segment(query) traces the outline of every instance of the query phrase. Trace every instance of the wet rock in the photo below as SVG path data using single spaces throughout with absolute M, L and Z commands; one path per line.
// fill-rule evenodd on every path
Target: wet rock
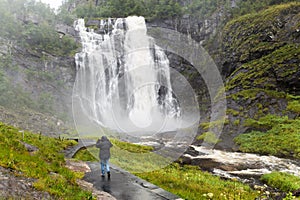
M 192 156 L 198 156 L 199 154 L 199 152 L 195 150 L 196 149 L 191 146 L 189 146 L 186 153 Z
M 103 191 L 100 191 L 93 187 L 93 184 L 85 181 L 83 180 L 77 180 L 77 184 L 83 188 L 87 190 L 92 192 L 93 196 L 94 196 L 98 199 L 96 200 L 116 200 L 115 198 L 108 193 Z
M 202 170 L 212 172 L 213 169 L 216 168 L 220 168 L 218 167 L 222 164 L 218 162 L 217 162 L 212 159 L 208 158 L 195 158 L 197 159 L 192 159 L 191 162 L 192 165 L 195 165 L 199 166 Z
M 299 197 L 300 195 L 300 187 L 299 189 L 294 191 L 293 194 L 293 196 Z
M 20 143 L 22 143 L 25 147 L 27 150 L 27 151 L 32 153 L 37 151 L 40 150 L 36 147 L 25 142 L 20 141 Z
M 190 165 L 192 161 L 192 158 L 186 156 L 182 156 L 179 160 L 180 160 L 180 163 L 186 165 Z
M 88 27 L 91 26 L 100 26 L 100 20 L 89 19 L 86 23 L 85 25 Z
M 235 171 L 238 169 L 234 166 L 230 165 L 223 165 L 219 166 L 219 169 L 226 171 Z
M 76 161 L 76 162 L 71 160 L 67 160 L 66 163 L 66 167 L 71 170 L 73 171 L 80 172 L 85 172 L 83 173 L 91 172 L 90 168 L 85 162 L 81 161 Z

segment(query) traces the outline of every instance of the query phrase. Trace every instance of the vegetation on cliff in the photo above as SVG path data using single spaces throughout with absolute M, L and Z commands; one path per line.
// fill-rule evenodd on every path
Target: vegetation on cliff
M 226 14 L 223 19 L 237 17 L 252 12 L 256 12 L 262 10 L 271 5 L 293 1 L 291 0 L 255 0 L 255 2 L 252 0 L 237 1 L 225 0 L 209 0 L 211 1 L 203 0 L 204 1 L 196 0 L 183 1 L 181 0 L 130 0 L 109 0 L 105 1 L 89 0 L 81 3 L 75 0 L 69 0 L 64 2 L 61 11 L 70 10 L 71 5 L 76 5 L 73 12 L 77 17 L 86 18 L 106 18 L 113 17 L 111 18 L 126 17 L 132 15 L 143 16 L 148 20 L 178 19 L 185 15 L 202 20 L 216 13 L 225 12 Z
M 28 111 L 27 115 L 35 115 L 36 111 L 53 116 L 54 115 L 61 119 L 66 120 L 67 112 L 65 105 L 61 105 L 64 100 L 63 96 L 69 83 L 67 83 L 72 77 L 72 71 L 74 67 L 73 57 L 79 45 L 71 35 L 60 33 L 56 30 L 56 26 L 59 21 L 58 17 L 51 8 L 40 2 L 32 0 L 16 0 L 14 1 L 0 0 L 0 93 L 0 105 L 9 110 L 24 111 Z M 1 120 L 8 122 L 12 120 L 9 115 L 2 116 Z
M 74 50 L 78 47 L 74 40 L 68 36 L 62 37 L 56 32 L 55 27 L 57 21 L 56 16 L 53 10 L 52 10 L 43 3 L 30 0 L 17 0 L 12 2 L 4 0 L 0 0 L 0 23 L 1 27 L 0 32 L 0 39 L 7 39 L 8 47 L 11 53 L 13 47 L 16 45 L 35 51 L 39 51 L 41 50 L 52 55 L 60 56 L 65 55 L 74 54 Z
M 300 127 L 300 118 L 294 119 L 290 119 L 286 116 L 281 117 L 274 115 L 267 115 L 257 120 L 249 119 L 245 121 L 245 126 L 249 126 L 255 129 L 262 130 L 260 131 L 252 131 L 246 134 L 242 134 L 235 138 L 236 143 L 240 145 L 239 149 L 244 152 L 251 152 L 288 158 L 300 158 L 300 137 L 299 133 Z
M 278 171 L 267 174 L 266 174 L 261 177 L 261 180 L 272 187 L 280 189 L 282 191 L 288 192 L 292 192 L 300 188 L 300 178 L 284 172 L 276 172 Z M 293 199 L 292 196 L 291 199 Z
M 300 3 L 291 3 L 274 6 L 260 12 L 242 16 L 229 22 L 225 27 L 223 33 L 223 40 L 224 42 L 222 47 L 224 59 L 223 65 L 224 73 L 228 76 L 226 84 L 228 107 L 227 111 L 229 122 L 227 129 L 231 131 L 223 137 L 231 137 L 239 136 L 234 140 L 239 146 L 239 150 L 246 152 L 252 152 L 287 157 L 299 158 L 300 143 L 299 142 L 299 131 L 300 83 L 299 78 L 300 70 L 299 66 L 300 60 Z M 233 123 L 238 119 L 239 123 Z M 244 132 L 248 133 L 240 135 Z
M 117 18 L 126 17 L 132 15 L 143 16 L 149 20 L 156 19 L 163 19 L 174 18 L 182 16 L 183 9 L 181 5 L 179 0 L 148 0 L 144 1 L 138 0 L 111 0 L 103 1 L 99 2 L 99 1 L 90 0 L 90 1 L 79 4 L 78 3 L 73 11 L 77 17 L 86 18 Z M 61 9 L 63 11 L 69 8 L 69 6 L 77 2 L 74 0 L 69 0 L 64 3 Z

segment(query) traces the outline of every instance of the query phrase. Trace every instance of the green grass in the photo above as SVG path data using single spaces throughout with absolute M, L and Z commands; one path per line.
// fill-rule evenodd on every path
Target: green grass
M 20 131 L 16 128 L 0 123 L 0 166 L 12 169 L 17 172 L 21 172 L 22 176 L 31 177 L 37 179 L 33 185 L 36 189 L 48 192 L 57 199 L 88 199 L 92 197 L 91 193 L 83 190 L 76 184 L 76 180 L 83 177 L 83 173 L 75 173 L 65 167 L 64 155 L 60 152 L 75 142 L 46 137 L 39 134 L 35 134 L 25 131 L 24 132 Z M 29 153 L 22 143 L 22 141 L 37 147 L 39 150 L 33 153 Z
M 169 164 L 172 161 L 169 159 L 151 152 L 154 148 L 149 146 L 144 146 L 121 141 L 114 139 L 110 139 L 114 146 L 111 149 L 111 157 L 110 162 L 122 168 L 123 169 L 132 173 L 139 173 L 153 170 L 161 168 Z M 99 153 L 99 148 L 93 147 L 88 147 L 90 148 L 77 152 L 74 158 L 79 160 L 90 161 L 99 161 L 98 157 Z
M 221 180 L 219 177 L 211 175 L 210 173 L 200 171 L 198 167 L 194 166 L 181 166 L 178 164 L 172 164 L 159 170 L 147 173 L 139 174 L 137 175 L 146 180 L 155 184 L 185 199 L 193 200 L 206 199 L 233 199 L 240 200 L 255 199 L 259 194 L 255 191 L 254 191 L 248 186 L 236 181 L 231 181 Z M 209 198 L 212 194 L 214 198 Z
M 261 177 L 261 180 L 271 187 L 280 189 L 281 191 L 288 192 L 292 192 L 300 188 L 300 178 L 296 176 L 286 173 L 282 172 L 278 172 L 276 171 L 269 174 L 266 174 Z
M 208 132 L 210 131 L 206 132 L 205 132 L 197 137 L 197 140 L 203 140 L 203 141 L 211 144 L 215 144 L 221 141 L 221 140 L 218 139 L 216 135 L 212 132 Z
M 250 133 L 242 134 L 235 138 L 235 142 L 240 145 L 239 149 L 243 152 L 247 152 L 263 154 L 272 155 L 281 157 L 300 158 L 300 118 L 290 119 L 286 116 L 266 115 L 268 116 L 263 117 L 258 120 L 247 120 L 246 125 L 261 131 L 251 131 Z
M 121 141 L 116 139 L 111 139 L 111 141 L 115 147 L 117 147 L 123 150 L 130 151 L 128 152 L 135 153 L 148 153 L 154 150 L 155 149 L 151 146 L 149 146 L 134 144 L 130 143 Z
M 202 172 L 198 167 L 192 166 L 181 166 L 178 164 L 169 164 L 166 162 L 160 162 L 160 160 L 165 160 L 150 151 L 149 147 L 122 142 L 112 139 L 114 146 L 111 151 L 112 155 L 111 158 L 111 162 L 116 165 L 150 182 L 185 199 L 194 200 L 205 199 L 209 199 L 211 194 L 213 195 L 213 199 L 224 199 L 251 200 L 258 196 L 258 192 L 251 190 L 249 186 L 236 181 L 226 181 L 221 179 L 206 172 Z M 79 151 L 75 156 L 76 159 L 88 161 L 98 161 L 98 157 L 99 149 L 93 147 Z M 144 169 L 148 169 L 148 172 L 141 172 L 146 170 Z M 168 160 L 169 163 L 172 163 Z

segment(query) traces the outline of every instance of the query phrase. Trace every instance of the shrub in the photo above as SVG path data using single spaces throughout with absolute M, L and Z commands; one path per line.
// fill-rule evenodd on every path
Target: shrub
M 290 192 L 300 189 L 300 178 L 296 176 L 284 172 L 280 172 L 276 171 L 269 174 L 266 174 L 261 177 L 261 181 L 274 188 L 277 188 L 285 192 Z
M 263 117 L 258 120 L 248 120 L 247 125 L 251 127 L 258 128 L 266 128 L 265 132 L 261 131 L 254 131 L 237 136 L 234 140 L 239 145 L 239 150 L 246 152 L 275 155 L 275 156 L 286 157 L 300 158 L 300 137 L 299 133 L 300 125 L 300 118 L 290 119 L 286 116 L 266 115 L 268 116 Z

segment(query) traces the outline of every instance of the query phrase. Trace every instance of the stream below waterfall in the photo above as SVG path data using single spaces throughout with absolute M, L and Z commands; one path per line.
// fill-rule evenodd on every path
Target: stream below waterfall
M 130 17 L 122 19 L 113 19 L 101 20 L 100 28 L 103 33 L 99 34 L 86 27 L 83 19 L 76 20 L 75 28 L 78 32 L 82 43 L 82 52 L 75 55 L 77 71 L 76 81 L 73 90 L 72 103 L 74 120 L 78 132 L 82 137 L 93 132 L 86 127 L 95 127 L 95 133 L 99 135 L 99 126 L 122 133 L 121 137 L 135 139 L 128 142 L 154 146 L 160 155 L 171 157 L 175 160 L 181 158 L 183 163 L 196 165 L 219 176 L 230 179 L 236 178 L 244 182 L 256 182 L 261 175 L 275 171 L 286 172 L 300 177 L 300 165 L 299 161 L 275 157 L 247 153 L 229 152 L 190 145 L 196 136 L 200 117 L 195 95 L 184 86 L 174 87 L 168 59 L 163 49 L 156 45 L 154 39 L 148 36 L 144 17 Z M 182 82 L 178 81 L 180 86 Z M 107 30 L 102 27 L 107 27 Z
M 273 156 L 253 154 L 254 153 L 229 152 L 221 150 L 211 149 L 202 146 L 198 146 L 190 145 L 185 153 L 181 157 L 184 163 L 198 166 L 202 169 L 210 172 L 223 178 L 230 179 L 236 179 L 246 183 L 257 183 L 261 175 L 265 174 L 270 173 L 274 171 L 286 172 L 300 177 L 300 162 L 296 160 L 281 158 Z M 155 146 L 163 145 L 166 146 L 174 146 L 178 144 L 176 144 L 169 140 L 158 138 L 154 139 L 154 137 L 144 137 L 139 144 Z
M 184 157 L 190 158 L 195 163 L 203 164 L 205 167 L 205 161 L 207 162 L 206 165 L 211 165 L 211 172 L 222 177 L 229 178 L 236 178 L 241 179 L 244 181 L 252 181 L 248 179 L 254 179 L 264 174 L 270 173 L 274 171 L 286 172 L 300 177 L 300 165 L 299 161 L 282 158 L 280 158 L 273 156 L 260 155 L 256 154 L 248 153 L 232 152 L 228 152 L 220 150 L 210 149 L 200 146 L 192 146 L 190 147 L 200 154 L 196 155 L 184 154 Z

